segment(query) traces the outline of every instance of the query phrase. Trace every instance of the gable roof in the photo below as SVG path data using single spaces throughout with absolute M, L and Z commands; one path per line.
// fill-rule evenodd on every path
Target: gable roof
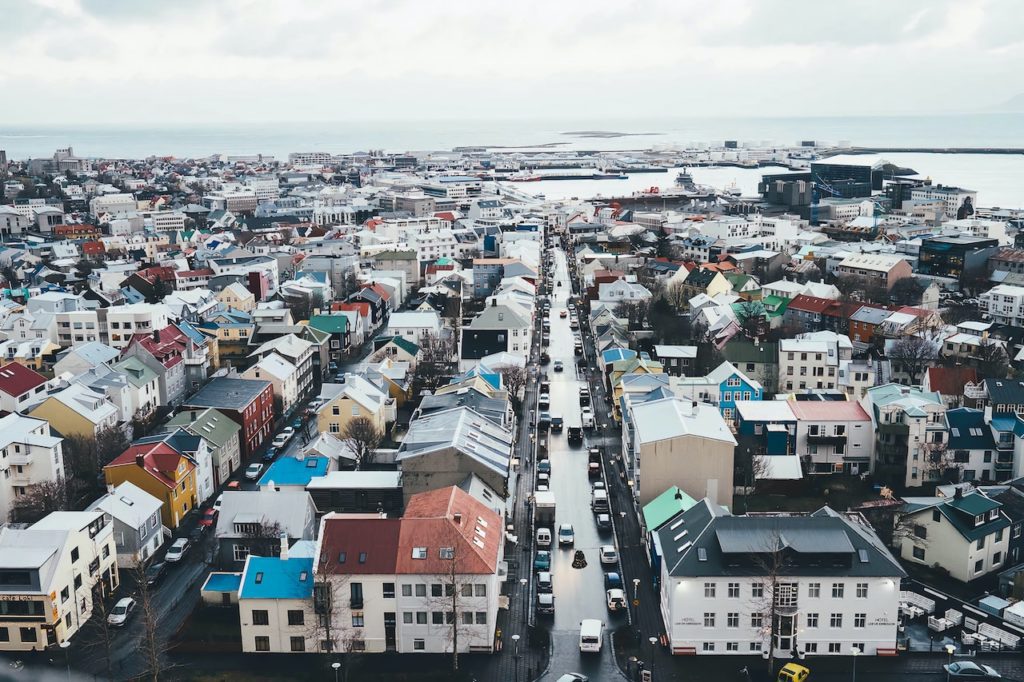
M 194 463 L 169 445 L 163 442 L 134 444 L 107 465 L 104 469 L 128 466 L 139 466 L 137 457 L 142 456 L 142 469 L 167 488 L 173 490 L 178 484 L 178 479 L 174 475 L 180 465 L 185 463 L 185 476 L 197 467 Z
M 450 569 L 449 559 L 442 558 L 440 549 L 452 547 L 457 564 L 456 571 L 460 574 L 493 574 L 497 569 L 498 560 L 504 541 L 504 530 L 501 517 L 477 499 L 456 486 L 411 495 L 401 524 L 396 571 L 399 574 L 443 574 Z M 414 550 L 425 549 L 425 558 L 414 558 Z
M 37 372 L 17 363 L 10 363 L 0 368 L 0 391 L 13 397 L 17 397 L 46 383 L 46 378 Z

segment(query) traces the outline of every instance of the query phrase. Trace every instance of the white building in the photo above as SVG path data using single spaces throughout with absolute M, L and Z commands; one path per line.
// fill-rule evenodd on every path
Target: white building
M 107 513 L 114 521 L 114 539 L 117 551 L 117 565 L 121 568 L 134 569 L 148 561 L 157 551 L 164 542 L 165 536 L 169 537 L 170 531 L 163 526 L 161 518 L 162 501 L 154 497 L 128 480 L 115 487 L 110 486 L 107 493 L 89 505 L 89 511 L 97 510 Z
M 944 471 L 944 467 L 935 466 L 930 455 L 945 450 L 946 438 L 945 405 L 940 394 L 896 384 L 887 384 L 868 389 L 861 403 L 871 418 L 877 435 L 876 458 L 878 465 L 895 467 L 904 470 L 905 487 L 915 487 L 937 480 Z
M 30 487 L 37 484 L 55 481 L 65 477 L 62 444 L 63 439 L 52 435 L 48 421 L 12 413 L 0 418 L 0 520 L 6 522 L 10 517 L 18 497 L 27 493 Z
M 55 647 L 75 636 L 93 615 L 94 594 L 109 596 L 119 584 L 112 520 L 109 515 L 99 511 L 82 512 L 55 512 L 27 529 L 0 528 L 0 651 L 30 651 Z
M 796 452 L 804 464 L 804 471 L 811 474 L 845 473 L 855 475 L 873 470 L 875 436 L 870 417 L 859 403 L 850 401 L 789 401 L 789 405 L 796 419 Z
M 442 325 L 440 316 L 436 312 L 430 311 L 420 312 L 397 312 L 390 315 L 387 329 L 385 333 L 389 335 L 397 335 L 417 343 L 424 336 L 429 335 L 436 338 L 440 333 Z
M 840 360 L 840 349 L 838 343 L 825 340 L 799 339 L 782 339 L 779 343 L 778 359 L 779 367 L 779 392 L 790 392 L 808 389 L 834 391 L 838 387 Z
M 112 218 L 125 218 L 136 212 L 137 208 L 137 203 L 135 199 L 131 194 L 121 193 L 107 194 L 95 197 L 90 202 L 90 213 L 94 216 L 99 216 L 105 214 Z
M 810 515 L 761 515 L 733 516 L 705 499 L 665 523 L 654 535 L 655 549 L 661 556 L 660 606 L 672 653 L 695 655 L 766 655 L 771 647 L 777 659 L 799 654 L 849 656 L 854 646 L 866 655 L 895 654 L 899 613 L 899 582 L 906 574 L 863 517 L 854 513 L 839 513 L 825 507 Z M 784 560 L 787 569 L 779 572 L 765 568 Z
M 109 346 L 120 350 L 126 348 L 134 334 L 145 334 L 160 330 L 167 326 L 169 321 L 169 311 L 167 306 L 163 304 L 136 303 L 122 306 L 114 306 L 107 309 L 107 327 L 109 334 Z
M 980 309 L 988 314 L 993 322 L 1018 326 L 1024 324 L 1024 287 L 1005 284 L 1000 284 L 993 287 L 979 296 Z
M 965 201 L 969 200 L 973 207 L 977 199 L 977 192 L 956 187 L 927 184 L 921 187 L 912 188 L 910 194 L 911 201 L 936 201 L 941 202 L 944 214 L 951 218 L 956 217 L 959 209 L 963 206 Z
M 276 201 L 280 195 L 278 178 L 274 175 L 261 175 L 246 178 L 245 183 L 246 187 L 254 192 L 258 203 L 264 203 Z
M 242 378 L 267 380 L 271 382 L 275 398 L 280 400 L 280 406 L 281 414 L 287 414 L 295 404 L 298 398 L 297 384 L 298 380 L 298 373 L 295 365 L 276 353 L 270 353 L 242 373 Z

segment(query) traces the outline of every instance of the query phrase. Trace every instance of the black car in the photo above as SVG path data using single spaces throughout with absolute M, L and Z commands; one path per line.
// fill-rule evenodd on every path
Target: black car
M 569 445 L 581 445 L 583 441 L 583 432 L 581 426 L 570 426 L 568 429 L 568 434 L 567 436 Z
M 147 585 L 152 586 L 158 583 L 163 577 L 166 571 L 166 565 L 163 561 L 152 563 L 145 571 L 145 580 Z

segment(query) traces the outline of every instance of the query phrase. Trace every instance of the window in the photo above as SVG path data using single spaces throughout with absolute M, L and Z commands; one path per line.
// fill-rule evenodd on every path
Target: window
M 7 627 L 0 627 L 0 642 L 9 642 L 10 638 L 9 631 Z
M 974 565 L 974 571 L 975 573 L 979 573 L 983 571 L 984 564 L 984 560 L 977 560 Z
M 233 548 L 233 557 L 236 562 L 244 562 L 246 558 L 250 555 L 250 550 L 248 546 L 244 545 L 238 545 L 236 544 Z
M 61 603 L 66 602 L 70 598 L 70 594 L 69 587 L 65 586 L 61 592 Z
M 463 619 L 463 625 L 473 625 L 473 613 L 467 611 L 462 613 Z
M 427 625 L 427 612 L 423 611 L 419 611 L 421 612 L 416 612 L 416 624 L 421 625 Z
M 843 615 L 840 613 L 832 613 L 830 617 L 830 627 L 835 628 L 841 628 L 842 626 Z
M 808 598 L 820 598 L 820 583 L 809 583 L 808 588 Z
M 805 653 L 817 653 L 817 642 L 810 642 L 805 644 Z
M 426 597 L 426 584 L 416 584 L 415 587 L 415 595 L 418 597 Z
M 703 651 L 708 652 L 715 652 L 715 642 L 704 642 L 702 647 Z
M 837 598 L 841 599 L 844 595 L 844 584 L 840 583 L 833 583 L 832 590 L 832 598 Z
M 425 650 L 425 639 L 414 639 L 413 643 L 414 645 L 414 650 L 421 650 L 419 651 Z
M 412 585 L 408 584 L 404 584 L 401 586 L 402 596 L 405 597 L 412 597 Z
M 395 598 L 395 583 L 383 583 L 382 589 L 383 591 L 383 598 Z
M 761 583 L 753 583 L 751 586 L 751 594 L 752 598 L 763 598 L 764 594 L 764 585 Z
M 854 615 L 854 628 L 864 628 L 866 625 L 866 613 L 858 613 Z
M 1004 530 L 1000 529 L 995 534 L 994 542 L 999 542 L 1002 540 L 1003 536 L 1003 531 Z
M 914 535 L 919 538 L 926 539 L 927 537 L 927 529 L 925 526 L 914 524 Z
M 913 558 L 922 561 L 925 559 L 925 550 L 920 547 L 913 547 L 912 552 Z
M 841 643 L 830 642 L 828 645 L 828 653 L 841 653 Z
M 704 594 L 705 598 L 715 598 L 716 594 L 716 587 L 715 583 L 705 582 L 704 585 Z
M 703 621 L 704 627 L 709 628 L 715 628 L 715 613 L 706 612 L 703 616 Z
M 433 611 L 431 614 L 431 623 L 434 625 L 440 625 L 444 624 L 444 616 L 443 612 Z
M 403 624 L 413 624 L 414 617 L 413 612 L 403 612 Z
M 759 629 L 763 627 L 763 622 L 764 618 L 762 613 L 755 613 L 751 615 L 751 627 Z
M 257 636 L 254 641 L 255 643 L 255 650 L 259 652 L 266 652 L 270 651 L 270 642 L 269 637 L 265 636 Z
M 294 636 L 290 638 L 290 650 L 293 652 L 301 652 L 305 651 L 305 641 L 303 637 L 294 637 Z
M 740 583 L 728 583 L 727 589 L 729 598 L 740 598 Z
M 808 613 L 806 616 L 806 627 L 811 628 L 817 628 L 818 624 L 819 618 L 817 613 Z
M 297 626 L 304 625 L 304 612 L 301 610 L 288 610 L 287 614 L 288 620 L 288 624 L 291 626 Z
M 79 551 L 80 550 L 76 547 L 72 549 L 71 554 L 71 560 L 73 563 L 78 561 L 80 556 Z
M 733 612 L 727 613 L 727 628 L 739 628 L 739 613 Z
M 857 598 L 868 598 L 868 583 L 857 583 L 856 590 L 856 594 Z
M 726 642 L 726 650 L 729 651 L 735 652 L 739 651 L 739 646 L 738 642 Z
M 993 566 L 997 566 L 1001 563 L 1002 557 L 1002 552 L 994 552 L 992 559 Z
M 938 508 L 932 510 L 932 518 L 934 522 L 941 522 L 941 512 Z
M 475 615 L 476 625 L 487 625 L 487 613 L 483 611 L 478 611 Z
M 487 584 L 475 584 L 474 589 L 475 587 L 475 597 L 487 597 Z
M 252 617 L 253 625 L 264 626 L 269 624 L 269 618 L 267 610 L 252 610 Z

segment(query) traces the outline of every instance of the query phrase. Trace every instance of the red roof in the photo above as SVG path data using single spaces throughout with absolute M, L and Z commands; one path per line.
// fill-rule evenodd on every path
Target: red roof
M 178 278 L 205 277 L 213 276 L 213 270 L 204 268 L 203 269 L 189 270 L 176 271 L 174 275 Z
M 360 317 L 369 317 L 371 314 L 370 304 L 365 302 L 334 302 L 331 306 L 331 311 L 355 311 L 359 313 Z
M 870 417 L 858 402 L 850 401 L 790 401 L 789 404 L 793 413 L 798 419 L 810 421 L 870 421 Z
M 86 241 L 81 246 L 84 254 L 93 255 L 98 255 L 105 252 L 105 247 L 102 242 L 94 241 Z
M 459 565 L 457 571 L 461 574 L 491 574 L 495 572 L 504 538 L 504 530 L 501 517 L 475 498 L 458 487 L 454 486 L 412 495 L 402 520 L 396 574 L 444 574 L 450 564 L 440 554 L 441 548 L 453 548 Z M 425 558 L 414 558 L 414 551 L 425 549 Z
M 433 216 L 451 222 L 455 222 L 457 217 L 451 212 L 437 212 Z
M 956 367 L 943 367 L 930 367 L 927 372 L 928 383 L 930 391 L 936 391 L 942 395 L 958 396 L 963 395 L 964 388 L 967 383 L 978 383 L 978 378 L 976 368 L 962 366 Z
M 323 519 L 321 526 L 321 547 L 317 570 L 332 574 L 396 574 L 401 518 L 359 518 L 329 515 Z
M 18 397 L 26 392 L 46 383 L 46 378 L 33 370 L 16 363 L 11 363 L 0 368 L 0 391 L 14 397 Z
M 935 313 L 935 311 L 930 310 L 918 307 L 908 306 L 903 306 L 905 307 L 899 308 L 897 312 L 913 315 L 917 317 L 927 317 Z
M 822 298 L 809 296 L 801 294 L 792 299 L 788 305 L 787 310 L 798 310 L 817 313 L 821 314 L 836 302 L 831 299 Z
M 374 283 L 364 288 L 368 288 L 381 296 L 383 300 L 387 301 L 390 300 L 391 296 L 387 289 L 382 285 Z
M 186 464 L 186 473 L 196 467 L 193 463 L 164 442 L 132 445 L 104 468 L 110 468 L 124 466 L 138 466 L 138 455 L 142 455 L 143 469 L 170 490 L 176 487 L 178 479 L 174 475 L 183 459 Z
M 168 369 L 181 362 L 189 340 L 182 331 L 172 324 L 170 324 L 154 333 L 138 333 L 133 335 L 122 355 L 126 354 L 128 348 L 137 343 L 146 349 L 160 362 Z

